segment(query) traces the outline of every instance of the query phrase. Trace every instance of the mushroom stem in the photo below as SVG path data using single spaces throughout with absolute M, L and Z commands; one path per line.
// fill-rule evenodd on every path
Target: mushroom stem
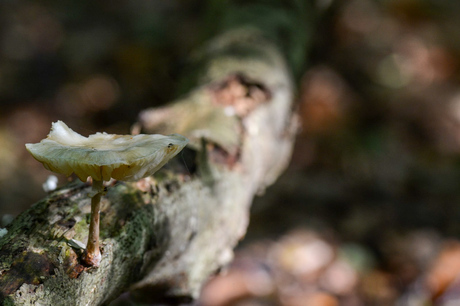
M 83 259 L 87 265 L 98 267 L 101 260 L 101 254 L 99 248 L 99 227 L 101 199 L 104 190 L 102 181 L 93 180 L 93 191 L 94 195 L 91 199 L 91 216 L 87 246 L 83 258 Z

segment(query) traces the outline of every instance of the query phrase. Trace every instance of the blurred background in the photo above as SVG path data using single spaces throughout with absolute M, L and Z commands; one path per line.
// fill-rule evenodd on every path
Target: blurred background
M 254 202 L 248 236 L 239 244 L 233 264 L 206 285 L 198 305 L 261 305 L 460 305 L 460 111 L 460 2 L 456 0 L 337 0 L 274 1 L 150 1 L 144 0 L 90 1 L 0 1 L 0 213 L 2 226 L 45 195 L 42 185 L 50 174 L 25 151 L 24 144 L 39 141 L 46 136 L 53 121 L 62 120 L 83 136 L 99 131 L 126 134 L 143 108 L 163 105 L 177 96 L 180 89 L 180 74 L 191 51 L 220 29 L 215 24 L 217 19 L 225 19 L 228 28 L 245 18 L 267 25 L 271 19 L 287 24 L 290 41 L 282 46 L 298 83 L 298 112 L 302 123 L 290 167 L 279 180 Z M 263 12 L 268 19 L 258 20 L 250 10 Z M 69 179 L 59 176 L 59 185 Z M 231 18 L 220 18 L 231 10 Z

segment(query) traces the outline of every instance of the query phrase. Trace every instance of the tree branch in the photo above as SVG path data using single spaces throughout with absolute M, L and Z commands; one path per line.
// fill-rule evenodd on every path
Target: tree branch
M 288 163 L 292 147 L 295 128 L 292 111 L 293 89 L 290 76 L 282 57 L 274 46 L 257 31 L 248 29 L 226 33 L 192 56 L 196 64 L 186 78 L 191 86 L 187 95 L 167 107 L 142 111 L 134 130 L 152 133 L 181 133 L 192 141 L 184 154 L 189 170 L 178 159 L 152 177 L 134 183 L 112 182 L 107 195 L 103 197 L 101 211 L 101 242 L 102 260 L 99 269 L 85 267 L 81 260 L 82 249 L 78 244 L 87 240 L 90 207 L 89 184 L 76 181 L 52 193 L 16 218 L 7 228 L 9 232 L 0 240 L 0 290 L 4 304 L 79 305 L 94 305 L 108 303 L 124 291 L 131 290 L 132 295 L 144 301 L 183 302 L 197 297 L 201 286 L 209 276 L 232 259 L 232 249 L 244 235 L 248 224 L 249 208 L 254 196 L 275 180 Z

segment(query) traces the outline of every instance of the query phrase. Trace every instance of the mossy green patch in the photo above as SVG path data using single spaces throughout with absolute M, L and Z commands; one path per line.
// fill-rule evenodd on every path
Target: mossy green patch
M 89 222 L 85 219 L 83 219 L 75 224 L 73 228 L 73 229 L 75 232 L 73 239 L 82 241 L 81 240 L 86 237 L 87 237 L 88 233 L 88 224 Z

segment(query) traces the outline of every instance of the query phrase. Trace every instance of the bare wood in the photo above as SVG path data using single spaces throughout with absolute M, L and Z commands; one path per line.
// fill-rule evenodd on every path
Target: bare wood
M 193 71 L 195 80 L 187 95 L 165 108 L 142 111 L 136 128 L 147 132 L 180 133 L 192 139 L 189 154 L 197 156 L 189 173 L 178 163 L 150 178 L 133 183 L 111 182 L 107 195 L 102 198 L 100 226 L 102 258 L 99 268 L 88 268 L 83 264 L 78 243 L 87 241 L 90 206 L 90 185 L 76 182 L 57 190 L 22 214 L 8 227 L 8 234 L 0 240 L 0 290 L 4 305 L 95 305 L 108 303 L 124 291 L 131 290 L 132 295 L 144 301 L 189 301 L 197 296 L 201 286 L 209 276 L 232 259 L 232 249 L 245 234 L 249 218 L 249 208 L 254 196 L 275 180 L 288 163 L 292 147 L 295 128 L 292 112 L 293 90 L 289 73 L 277 48 L 255 31 L 234 31 L 223 35 L 194 55 L 197 66 Z

